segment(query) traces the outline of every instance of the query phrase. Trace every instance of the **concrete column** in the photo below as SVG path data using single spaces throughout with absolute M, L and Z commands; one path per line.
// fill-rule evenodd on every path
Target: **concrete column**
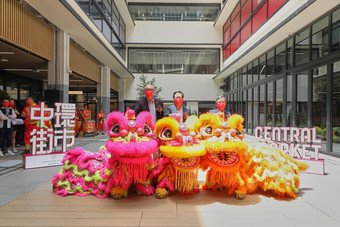
M 45 99 L 48 98 L 48 99 L 52 98 L 54 102 L 55 101 L 65 102 L 69 102 L 69 75 L 71 72 L 69 64 L 69 57 L 70 47 L 69 49 L 70 39 L 69 34 L 62 30 L 56 29 L 55 32 L 54 58 L 53 60 L 48 62 L 48 72 L 47 87 L 48 89 L 45 94 Z
M 118 83 L 119 87 L 118 92 L 118 110 L 122 112 L 126 111 L 125 110 L 124 99 L 124 92 L 125 90 L 124 86 L 125 80 L 122 78 L 118 78 Z
M 101 106 L 103 108 L 103 112 L 106 114 L 110 113 L 110 92 L 111 78 L 110 68 L 106 66 L 101 66 L 101 78 L 100 82 L 97 86 L 97 95 L 98 111 Z

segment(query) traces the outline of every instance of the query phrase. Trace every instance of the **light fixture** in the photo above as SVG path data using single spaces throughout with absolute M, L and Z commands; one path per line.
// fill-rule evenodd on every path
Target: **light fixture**
M 0 51 L 0 54 L 3 55 L 12 55 L 15 53 L 11 51 Z
M 8 59 L 7 59 L 3 57 L 0 59 L 0 62 L 8 62 Z
M 82 95 L 83 93 L 83 91 L 69 91 L 69 95 Z

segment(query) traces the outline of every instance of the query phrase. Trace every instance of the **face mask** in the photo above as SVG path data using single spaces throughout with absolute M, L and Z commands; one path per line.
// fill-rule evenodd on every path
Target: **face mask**
M 7 108 L 8 106 L 9 108 L 9 102 L 8 101 L 4 101 L 3 103 L 3 107 Z
M 10 101 L 9 103 L 9 107 L 14 107 L 15 104 L 14 101 Z
M 176 107 L 179 108 L 182 106 L 183 100 L 182 98 L 175 98 L 174 102 Z
M 153 98 L 154 92 L 153 90 L 145 90 L 145 95 L 148 100 L 151 100 Z
M 224 108 L 225 110 L 226 102 L 219 102 L 217 103 L 216 104 L 216 105 L 219 111 L 223 112 Z

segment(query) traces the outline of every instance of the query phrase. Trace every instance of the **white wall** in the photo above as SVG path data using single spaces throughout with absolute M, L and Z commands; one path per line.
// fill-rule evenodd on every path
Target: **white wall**
M 222 95 L 218 92 L 220 91 L 219 87 L 215 83 L 213 79 L 214 75 L 208 75 L 170 74 L 143 74 L 147 77 L 147 81 L 151 80 L 152 78 L 156 78 L 156 86 L 162 87 L 162 91 L 160 94 L 161 98 L 165 100 L 172 100 L 172 96 L 174 91 L 181 90 L 185 95 L 185 101 L 215 101 L 217 95 Z M 136 100 L 137 93 L 136 89 L 140 81 L 140 74 L 134 74 L 136 79 L 124 79 L 124 100 Z
M 147 43 L 158 44 L 156 43 L 177 44 L 222 44 L 222 29 L 213 27 L 213 22 L 188 22 L 180 21 L 182 22 L 174 21 L 135 21 L 136 26 L 127 26 L 126 31 L 126 43 Z

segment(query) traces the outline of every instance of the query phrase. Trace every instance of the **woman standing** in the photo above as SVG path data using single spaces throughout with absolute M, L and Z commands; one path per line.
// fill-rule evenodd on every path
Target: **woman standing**
M 16 136 L 17 132 L 23 123 L 24 123 L 22 119 L 18 118 L 12 121 L 12 123 L 12 141 L 12 151 L 15 153 L 17 153 L 16 144 Z M 16 107 L 15 102 L 12 98 L 9 102 L 9 107 L 14 111 L 17 116 L 20 116 L 20 114 Z

